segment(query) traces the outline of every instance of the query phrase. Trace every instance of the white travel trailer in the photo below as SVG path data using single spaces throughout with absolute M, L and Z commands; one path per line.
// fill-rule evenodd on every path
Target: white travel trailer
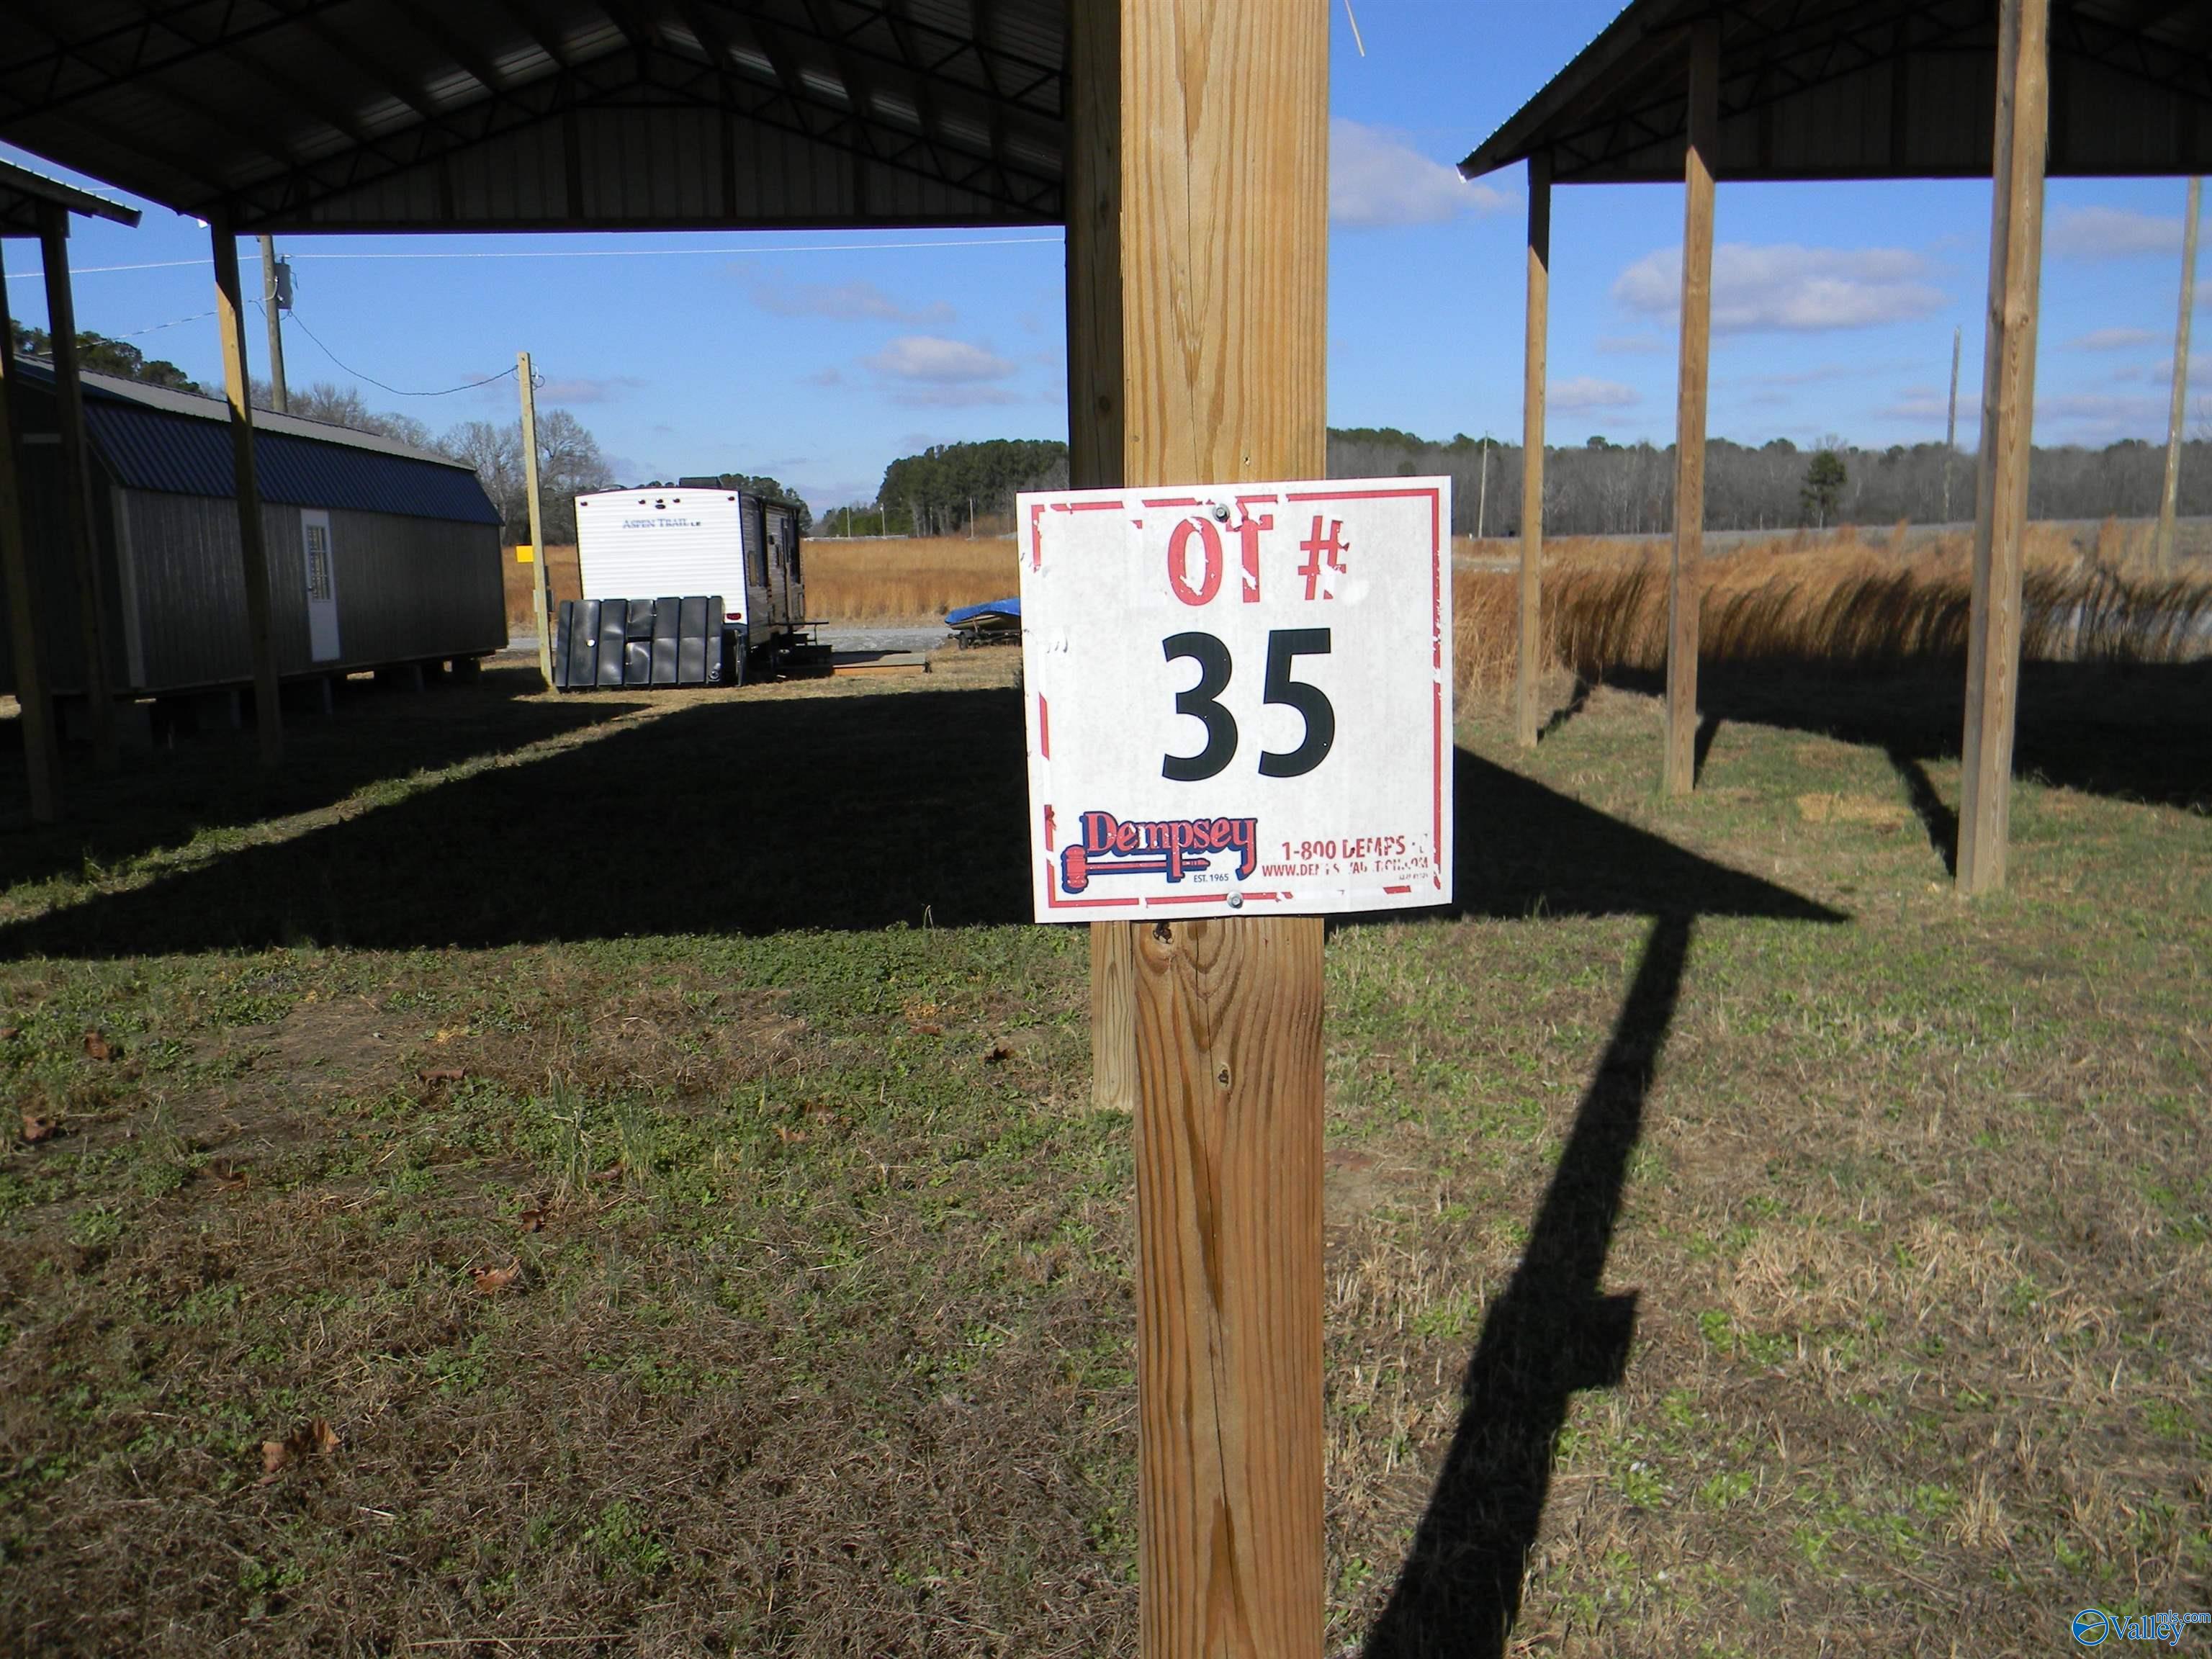
M 579 557 L 583 599 L 643 601 L 664 596 L 721 595 L 723 633 L 732 662 L 732 680 L 743 679 L 748 662 L 769 662 L 805 642 L 806 629 L 800 538 L 795 509 L 787 503 L 708 485 L 605 491 L 575 497 Z

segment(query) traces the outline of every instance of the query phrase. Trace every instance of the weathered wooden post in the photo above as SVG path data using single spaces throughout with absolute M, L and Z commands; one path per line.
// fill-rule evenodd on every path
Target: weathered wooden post
M 541 482 L 535 421 L 533 369 L 529 352 L 519 353 L 521 441 L 526 475 L 528 519 L 535 569 L 533 576 L 533 612 L 537 633 L 538 664 L 544 686 L 550 690 L 555 685 L 551 641 L 549 560 L 544 539 Z
M 2022 629 L 2022 550 L 2030 454 L 2048 112 L 2047 83 L 2049 0 L 2002 0 L 1996 81 L 1991 254 L 1971 607 L 1956 887 L 1963 896 L 2002 888 L 2005 878 L 2014 715 Z
M 255 694 L 255 725 L 262 762 L 273 765 L 282 759 L 283 739 L 278 676 L 272 627 L 270 584 L 261 514 L 252 429 L 248 363 L 235 235 L 228 216 L 218 214 L 210 225 L 227 398 L 229 406 L 241 561 Z
M 1714 176 L 1718 123 L 1719 21 L 1709 16 L 1692 25 L 1690 38 L 1685 168 L 1686 206 L 1680 337 L 1675 520 L 1669 586 L 1664 789 L 1668 795 L 1687 794 L 1694 786 L 1700 595 L 1698 584 L 1702 550 L 1714 207 Z
M 2183 257 L 2175 351 L 2172 383 L 2168 441 L 2154 550 L 2154 567 L 2160 576 L 2170 578 L 2177 573 L 2175 539 L 2178 494 L 2193 313 L 2202 186 L 2202 179 L 2192 175 L 2187 185 Z
M 0 574 L 9 612 L 12 669 L 24 746 L 31 816 L 34 823 L 55 823 L 60 812 L 60 793 L 56 758 L 56 740 L 36 625 L 34 592 L 22 514 L 21 473 L 14 393 L 20 377 L 12 343 L 13 331 L 3 283 L 0 283 Z
M 68 257 L 69 210 L 58 201 L 40 201 L 37 210 L 50 334 L 52 343 L 64 520 L 77 581 L 80 637 L 85 696 L 97 764 L 111 771 L 118 764 L 118 749 L 110 680 L 106 614 L 100 577 L 100 557 L 92 505 L 90 461 Z
M 1516 740 L 1522 747 L 1534 747 L 1538 735 L 1537 694 L 1541 646 L 1540 616 L 1540 567 L 1543 532 L 1551 173 L 1550 155 L 1540 151 L 1528 159 L 1527 284 L 1524 374 L 1523 465 L 1516 702 Z

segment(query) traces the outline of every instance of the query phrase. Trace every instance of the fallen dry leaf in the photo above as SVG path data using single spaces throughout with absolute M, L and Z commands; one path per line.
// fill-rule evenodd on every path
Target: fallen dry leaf
M 340 1445 L 340 1437 L 326 1419 L 317 1418 L 297 1427 L 283 1440 L 264 1441 L 262 1449 L 264 1472 L 262 1485 L 275 1480 L 284 1468 L 306 1461 L 309 1456 L 328 1455 Z
M 21 1028 L 15 1024 L 0 1026 L 0 1042 L 11 1040 L 21 1035 Z
M 546 1222 L 548 1212 L 545 1207 L 538 1206 L 524 1209 L 519 1212 L 516 1220 L 519 1229 L 527 1233 L 533 1233 L 542 1230 Z
M 786 1144 L 805 1142 L 809 1137 L 805 1132 L 779 1124 L 775 1127 L 778 1136 Z
M 911 1029 L 917 1034 L 933 1036 L 942 1036 L 944 1033 L 943 1027 L 937 1023 L 919 1023 L 914 1024 Z
M 983 1062 L 988 1065 L 994 1065 L 1001 1063 L 1012 1057 L 1014 1051 L 1004 1043 L 995 1043 L 982 1054 Z
M 210 1174 L 222 1189 L 227 1191 L 240 1191 L 250 1186 L 250 1175 L 246 1170 L 223 1161 L 210 1165 Z
M 464 1070 L 457 1068 L 435 1068 L 423 1071 L 418 1073 L 421 1081 L 428 1085 L 459 1082 L 464 1079 L 466 1074 Z
M 112 1058 L 113 1049 L 100 1030 L 88 1029 L 82 1037 L 83 1049 L 88 1057 L 96 1061 L 105 1061 Z
M 21 1111 L 22 1136 L 25 1141 L 34 1144 L 50 1139 L 58 1132 L 58 1119 L 36 1114 L 27 1109 Z
M 587 1179 L 599 1182 L 611 1182 L 619 1179 L 623 1173 L 624 1166 L 618 1159 L 604 1169 L 591 1174 Z
M 503 1268 L 473 1267 L 470 1271 L 476 1289 L 482 1294 L 495 1294 L 507 1290 L 514 1283 L 521 1269 L 518 1261 Z

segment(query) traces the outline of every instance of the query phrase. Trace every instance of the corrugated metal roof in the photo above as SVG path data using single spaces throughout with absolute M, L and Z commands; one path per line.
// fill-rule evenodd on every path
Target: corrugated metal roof
M 495 5 L 384 0 L 185 6 L 173 0 L 7 0 L 14 29 L 0 30 L 0 138 L 204 219 L 225 215 L 237 231 L 1057 223 L 1062 214 L 1065 0 L 509 0 Z
M 495 526 L 502 522 L 472 468 L 382 436 L 300 418 L 254 412 L 257 482 L 264 501 L 311 507 L 335 507 Z M 83 374 L 87 428 L 103 463 L 124 488 L 227 498 L 236 493 L 228 405 L 220 400 L 95 374 Z M 54 380 L 50 364 L 26 358 L 17 360 L 24 386 L 51 395 Z
M 1721 27 L 1720 127 L 1715 175 L 1722 180 L 1988 177 L 1992 165 L 1997 5 L 1990 0 L 1633 0 L 1606 30 L 1461 164 L 1468 178 L 1545 152 L 1557 184 L 1681 180 L 1690 25 L 1711 17 Z M 2212 4 L 2198 0 L 2051 0 L 2049 176 L 2171 176 L 2212 171 Z
M 33 236 L 39 234 L 39 209 L 41 204 L 53 204 L 84 216 L 95 216 L 128 226 L 137 226 L 141 216 L 138 210 L 3 161 L 0 161 L 0 234 Z

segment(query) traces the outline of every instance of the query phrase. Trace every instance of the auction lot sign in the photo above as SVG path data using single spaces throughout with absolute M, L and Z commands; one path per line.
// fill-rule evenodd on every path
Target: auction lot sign
M 1332 913 L 1437 905 L 1451 899 L 1452 679 L 1449 478 L 1393 479 L 1033 494 L 1018 497 L 1034 890 L 1039 921 L 1078 922 L 1126 916 Z

